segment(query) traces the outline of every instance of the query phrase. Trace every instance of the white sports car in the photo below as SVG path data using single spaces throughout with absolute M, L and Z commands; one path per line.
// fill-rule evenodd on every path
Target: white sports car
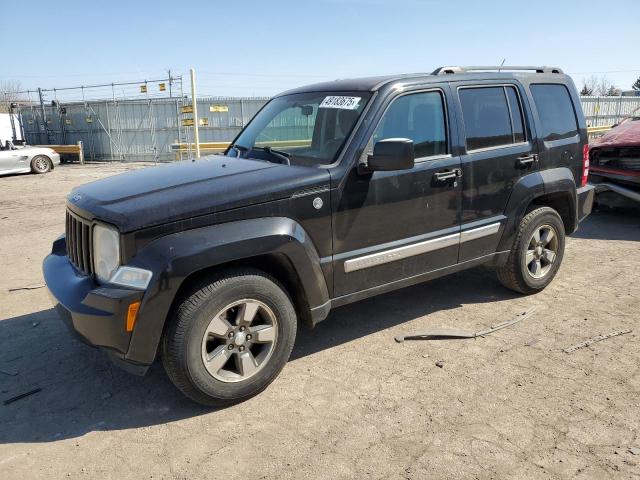
M 60 155 L 50 148 L 26 146 L 10 149 L 4 149 L 0 150 L 0 175 L 31 172 L 40 174 L 49 172 L 55 166 L 60 164 Z

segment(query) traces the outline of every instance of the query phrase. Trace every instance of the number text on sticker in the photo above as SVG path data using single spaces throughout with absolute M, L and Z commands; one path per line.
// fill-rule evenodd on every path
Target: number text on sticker
M 333 108 L 342 109 L 353 110 L 357 108 L 361 97 L 341 96 L 326 96 L 319 106 L 321 108 Z

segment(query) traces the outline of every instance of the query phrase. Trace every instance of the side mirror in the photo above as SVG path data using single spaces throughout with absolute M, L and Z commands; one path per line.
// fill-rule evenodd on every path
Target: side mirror
M 413 168 L 414 164 L 414 145 L 412 140 L 405 138 L 390 138 L 378 141 L 374 146 L 373 154 L 368 156 L 366 170 L 371 171 L 383 171 L 406 170 Z

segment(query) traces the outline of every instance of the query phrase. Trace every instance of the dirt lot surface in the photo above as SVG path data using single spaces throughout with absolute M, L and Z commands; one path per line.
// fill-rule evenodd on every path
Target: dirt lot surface
M 313 478 L 345 479 L 508 478 L 640 478 L 640 349 L 637 342 L 640 331 L 640 213 L 595 213 L 568 242 L 564 262 L 557 278 L 544 292 L 527 298 L 503 290 L 489 269 L 473 270 L 337 309 L 315 330 L 302 329 L 290 362 L 276 381 L 260 396 L 230 408 L 213 411 L 195 405 L 176 391 L 157 364 L 145 378 L 133 377 L 113 367 L 103 354 L 72 339 L 54 312 L 44 288 L 13 291 L 9 289 L 42 285 L 41 261 L 64 226 L 65 196 L 74 186 L 133 167 L 120 165 L 62 166 L 50 174 L 0 177 L 0 401 L 39 387 L 42 391 L 0 408 L 0 476 L 3 480 L 41 478 L 160 479 L 290 479 Z M 444 326 L 476 330 L 508 319 L 534 305 L 540 309 L 533 317 L 483 339 L 394 343 L 394 336 Z M 567 354 L 562 349 L 597 335 L 628 328 L 634 331 Z

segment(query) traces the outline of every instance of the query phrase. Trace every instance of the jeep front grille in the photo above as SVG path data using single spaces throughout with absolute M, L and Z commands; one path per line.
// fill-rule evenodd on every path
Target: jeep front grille
M 66 215 L 66 240 L 67 254 L 72 264 L 82 273 L 86 275 L 93 275 L 92 240 L 92 232 L 91 223 L 79 217 L 67 210 Z

